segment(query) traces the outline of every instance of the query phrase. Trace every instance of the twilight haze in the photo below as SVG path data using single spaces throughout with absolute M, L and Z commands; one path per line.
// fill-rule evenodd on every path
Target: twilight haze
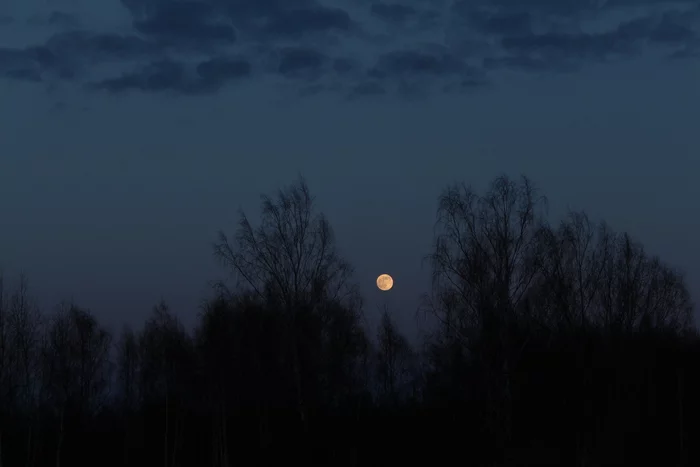
M 239 207 L 256 219 L 260 193 L 270 193 L 303 175 L 334 228 L 341 251 L 354 266 L 370 315 L 388 299 L 402 327 L 413 324 L 417 298 L 429 288 L 429 270 L 420 261 L 430 250 L 438 196 L 445 185 L 462 180 L 481 190 L 498 174 L 527 175 L 549 199 L 552 221 L 570 208 L 580 209 L 641 241 L 647 250 L 685 272 L 692 295 L 700 297 L 700 185 L 700 1 L 696 0 L 214 0 L 171 1 L 163 0 L 2 0 L 0 8 L 0 264 L 8 277 L 24 271 L 43 308 L 49 309 L 59 300 L 73 298 L 111 326 L 140 323 L 162 296 L 186 324 L 193 323 L 200 300 L 209 294 L 208 282 L 225 274 L 213 258 L 211 245 L 220 229 L 233 232 Z M 395 278 L 395 289 L 383 295 L 373 283 L 385 271 Z

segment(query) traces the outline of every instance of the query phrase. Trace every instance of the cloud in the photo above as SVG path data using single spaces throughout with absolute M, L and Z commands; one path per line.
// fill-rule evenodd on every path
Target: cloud
M 301 47 L 291 47 L 280 50 L 278 69 L 279 73 L 288 77 L 307 77 L 311 78 L 319 74 L 322 70 L 322 68 L 328 61 L 327 57 L 322 53 L 314 49 Z
M 469 65 L 461 58 L 453 54 L 444 46 L 433 44 L 418 48 L 393 50 L 379 56 L 374 66 L 369 70 L 368 75 L 376 80 L 385 89 L 396 89 L 402 94 L 423 95 L 433 88 L 443 88 L 456 85 L 464 81 L 483 82 L 484 78 L 483 73 L 474 67 Z
M 94 33 L 89 31 L 77 30 L 69 32 L 55 34 L 48 39 L 44 47 L 57 57 L 61 57 L 73 61 L 80 60 L 93 62 L 100 62 L 114 60 L 129 60 L 152 56 L 159 53 L 160 49 L 154 44 L 134 34 L 123 35 L 108 33 Z
M 52 11 L 50 15 L 48 16 L 47 21 L 49 25 L 54 26 L 61 28 L 72 28 L 74 29 L 80 27 L 80 21 L 74 15 L 67 13 L 59 11 Z
M 105 90 L 114 93 L 121 93 L 129 91 L 156 92 L 161 93 L 165 92 L 187 94 L 197 94 L 214 92 L 220 89 L 227 82 L 249 77 L 252 71 L 251 64 L 246 59 L 233 57 L 218 57 L 202 61 L 194 65 L 170 60 L 158 60 L 114 78 L 103 80 L 88 84 L 91 89 Z
M 506 68 L 522 71 L 545 72 L 571 72 L 593 62 L 606 62 L 633 57 L 652 49 L 666 51 L 669 56 L 676 55 L 697 40 L 700 23 L 700 6 L 696 0 L 682 0 L 671 3 L 659 0 L 605 0 L 573 1 L 533 0 L 529 2 L 516 2 L 512 0 L 458 0 L 450 7 L 455 27 L 477 32 L 477 39 L 473 32 L 462 34 L 461 43 L 471 41 L 477 44 L 476 50 L 487 70 Z
M 311 8 L 296 9 L 287 11 L 283 10 L 269 17 L 261 31 L 270 36 L 288 38 L 299 38 L 311 33 L 344 32 L 348 32 L 353 25 L 353 23 L 348 13 L 342 10 L 335 8 L 327 8 L 319 6 Z
M 44 81 L 51 78 L 62 79 L 71 79 L 75 76 L 73 69 L 65 63 L 49 49 L 45 46 L 35 46 L 22 49 L 0 48 L 0 75 L 10 79 L 21 80 L 26 80 L 34 82 Z
M 119 0 L 130 18 L 129 29 L 102 30 L 73 15 L 54 10 L 46 11 L 47 24 L 57 31 L 44 42 L 21 48 L 0 48 L 0 75 L 8 79 L 47 83 L 54 80 L 74 81 L 93 90 L 186 93 L 212 92 L 259 75 L 274 75 L 297 87 L 305 95 L 321 92 L 339 92 L 352 99 L 384 94 L 421 95 L 430 92 L 453 92 L 476 89 L 488 84 L 490 76 L 504 69 L 526 72 L 573 72 L 593 62 L 606 62 L 632 57 L 652 49 L 665 51 L 670 58 L 697 57 L 699 45 L 700 5 L 694 0 L 521 0 Z
M 383 85 L 378 82 L 374 81 L 365 81 L 367 82 L 362 82 L 353 86 L 347 96 L 349 99 L 354 100 L 361 98 L 382 96 L 387 94 L 387 89 Z
M 448 53 L 433 53 L 415 50 L 399 50 L 389 52 L 380 56 L 377 63 L 376 67 L 372 70 L 372 74 L 384 77 L 401 76 L 407 78 L 414 76 L 427 75 L 433 75 L 438 76 L 455 73 L 459 72 L 462 68 L 462 62 L 458 59 Z
M 184 66 L 180 63 L 168 60 L 163 60 L 154 62 L 138 70 L 123 75 L 117 78 L 104 80 L 96 84 L 94 88 L 107 90 L 113 92 L 121 92 L 135 89 L 143 91 L 154 92 L 170 91 L 189 92 L 189 84 L 186 79 Z
M 552 32 L 502 35 L 499 43 L 508 56 L 500 60 L 496 59 L 491 62 L 512 65 L 516 68 L 527 68 L 531 65 L 537 63 L 536 69 L 543 70 L 548 66 L 553 69 L 570 69 L 588 61 L 605 61 L 632 56 L 652 45 L 680 47 L 693 41 L 696 36 L 695 31 L 684 24 L 683 15 L 674 12 L 656 16 L 648 16 L 623 22 L 613 29 L 599 33 L 576 32 L 572 33 Z
M 202 2 L 174 2 L 160 2 L 142 19 L 135 19 L 133 23 L 135 29 L 143 35 L 156 41 L 174 46 L 189 47 L 199 49 L 231 44 L 236 41 L 236 32 L 229 20 L 218 15 L 216 10 L 209 4 Z
M 43 81 L 50 79 L 71 80 L 86 74 L 91 67 L 110 62 L 120 65 L 127 64 L 131 61 L 139 59 L 146 59 L 157 56 L 162 49 L 136 35 L 123 35 L 76 30 L 69 32 L 62 32 L 54 34 L 41 45 L 22 48 L 0 48 L 0 75 L 19 80 L 25 75 L 29 81 Z
M 218 89 L 228 81 L 249 77 L 252 72 L 252 67 L 250 62 L 243 58 L 237 58 L 217 57 L 199 63 L 196 67 L 197 74 L 204 84 L 203 88 L 212 89 Z
M 371 6 L 371 13 L 377 17 L 387 22 L 400 23 L 416 18 L 419 14 L 417 10 L 413 7 L 397 3 L 391 3 L 377 2 Z

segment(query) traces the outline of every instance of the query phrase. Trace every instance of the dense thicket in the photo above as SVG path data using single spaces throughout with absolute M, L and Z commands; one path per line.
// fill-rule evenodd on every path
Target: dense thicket
M 700 339 L 692 321 L 693 309 L 682 275 L 649 254 L 626 234 L 617 234 L 605 224 L 593 224 L 584 213 L 572 213 L 554 226 L 546 221 L 546 203 L 529 181 L 499 177 L 483 195 L 462 184 L 447 189 L 440 198 L 434 248 L 430 255 L 434 283 L 421 308 L 429 317 L 425 342 L 410 344 L 393 323 L 391 310 L 385 310 L 376 333 L 370 336 L 364 324 L 362 301 L 349 264 L 338 254 L 329 221 L 314 209 L 313 199 L 303 180 L 263 200 L 260 224 L 254 227 L 243 213 L 234 236 L 221 235 L 213 250 L 232 277 L 220 283 L 201 310 L 195 330 L 184 329 L 165 303 L 158 304 L 139 332 L 126 328 L 114 338 L 88 310 L 69 302 L 50 313 L 41 313 L 32 300 L 24 277 L 13 288 L 0 284 L 0 467 L 25 467 L 91 465 L 112 466 L 215 467 L 300 462 L 329 465 L 460 462 L 476 466 L 543 465 L 700 465 Z

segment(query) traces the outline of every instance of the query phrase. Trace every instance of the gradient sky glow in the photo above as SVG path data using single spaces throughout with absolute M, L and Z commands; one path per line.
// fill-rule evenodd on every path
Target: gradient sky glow
M 498 174 L 528 175 L 549 198 L 552 221 L 569 207 L 582 210 L 641 241 L 649 252 L 684 270 L 696 301 L 700 293 L 700 0 L 416 0 L 397 2 L 371 0 L 58 0 L 3 0 L 0 4 L 0 265 L 9 276 L 24 270 L 44 309 L 72 296 L 109 325 L 138 324 L 162 296 L 187 325 L 194 322 L 199 300 L 207 294 L 207 282 L 224 274 L 213 260 L 210 245 L 219 229 L 233 230 L 239 207 L 256 218 L 260 193 L 269 193 L 303 174 L 335 229 L 339 246 L 354 266 L 371 314 L 387 298 L 403 326 L 412 324 L 419 294 L 428 289 L 428 270 L 420 262 L 430 249 L 437 197 L 445 184 L 463 180 L 481 189 Z M 373 282 L 384 271 L 394 276 L 395 288 L 382 296 Z

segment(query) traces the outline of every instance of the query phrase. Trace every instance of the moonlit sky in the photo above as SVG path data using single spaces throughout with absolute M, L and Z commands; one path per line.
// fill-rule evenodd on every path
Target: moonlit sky
M 402 326 L 411 330 L 419 295 L 428 290 L 429 272 L 420 262 L 431 246 L 437 196 L 446 184 L 463 180 L 482 190 L 498 174 L 528 175 L 550 199 L 550 216 L 554 221 L 569 207 L 582 210 L 643 242 L 647 250 L 686 272 L 693 297 L 700 297 L 700 186 L 700 0 L 415 0 L 402 2 L 371 0 L 3 0 L 0 4 L 0 265 L 9 277 L 24 270 L 42 307 L 50 310 L 59 300 L 73 298 L 113 328 L 125 322 L 138 326 L 162 296 L 187 326 L 194 323 L 199 302 L 208 294 L 208 281 L 224 276 L 210 252 L 218 230 L 234 231 L 239 207 L 257 219 L 260 194 L 272 192 L 303 174 L 335 229 L 340 249 L 355 266 L 371 322 L 379 304 L 389 303 Z M 395 287 L 384 295 L 375 287 L 376 276 L 385 272 L 394 276 Z

